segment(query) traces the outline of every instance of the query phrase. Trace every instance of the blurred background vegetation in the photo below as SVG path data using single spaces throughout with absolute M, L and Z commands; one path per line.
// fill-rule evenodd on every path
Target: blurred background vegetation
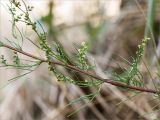
M 123 73 L 123 69 L 129 68 L 129 64 L 125 61 L 131 62 L 136 53 L 137 47 L 145 36 L 149 36 L 152 40 L 147 44 L 146 53 L 142 61 L 138 66 L 141 72 L 146 87 L 154 88 L 158 89 L 160 76 L 159 69 L 160 45 L 159 41 L 160 29 L 160 2 L 156 0 L 85 0 L 32 0 L 25 0 L 26 4 L 34 5 L 34 8 L 31 14 L 32 18 L 41 23 L 47 33 L 47 39 L 49 44 L 58 43 L 69 57 L 71 62 L 71 64 L 75 57 L 76 49 L 80 47 L 80 44 L 84 41 L 88 43 L 89 47 L 87 55 L 90 64 L 95 66 L 95 70 L 97 74 L 104 78 L 112 78 L 114 72 Z M 99 95 L 91 102 L 83 96 L 89 93 L 95 93 L 97 89 L 93 87 L 83 88 L 71 84 L 67 84 L 62 82 L 58 82 L 55 76 L 48 71 L 46 64 L 43 64 L 32 73 L 13 82 L 9 82 L 6 80 L 21 74 L 21 70 L 8 69 L 0 68 L 0 81 L 1 85 L 0 98 L 0 120 L 81 120 L 158 120 L 160 117 L 159 108 L 160 110 L 159 97 L 152 94 L 142 93 L 138 93 L 133 91 L 129 91 L 106 84 L 103 85 L 101 89 L 101 94 Z M 7 4 L 9 4 L 7 0 L 0 0 L 0 40 L 4 41 L 6 38 L 12 40 L 12 35 L 11 31 L 12 25 L 9 21 L 11 17 L 7 9 Z M 41 51 L 37 50 L 32 43 L 24 41 L 23 47 L 25 51 L 44 57 Z M 25 39 L 29 39 L 36 43 L 37 39 L 33 32 L 21 24 L 19 24 L 20 30 L 24 32 Z M 8 59 L 12 59 L 8 50 L 0 48 L 0 54 L 5 54 Z M 83 79 L 84 76 L 77 74 L 78 79 Z M 66 116 L 76 111 L 77 112 L 69 117 Z M 71 76 L 76 73 L 69 72 Z M 67 106 L 71 101 L 71 105 Z

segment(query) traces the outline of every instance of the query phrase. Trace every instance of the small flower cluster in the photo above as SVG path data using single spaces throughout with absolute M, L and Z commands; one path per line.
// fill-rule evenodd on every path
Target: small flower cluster
M 56 76 L 58 80 L 58 81 L 62 81 L 62 82 L 74 84 L 79 86 L 80 87 L 90 87 L 95 86 L 99 86 L 104 82 L 97 80 L 88 80 L 80 81 L 76 80 L 76 81 L 72 79 L 69 77 L 57 72 L 58 71 L 54 71 L 54 73 Z
M 27 12 L 32 11 L 33 7 L 34 6 L 24 6 L 26 7 L 26 11 L 21 8 L 21 3 L 19 1 L 15 0 L 10 0 L 11 6 L 10 5 L 9 9 L 12 15 L 15 22 L 21 21 L 24 20 L 24 22 L 28 22 L 28 24 L 31 23 L 27 20 L 29 20 L 29 13 Z M 18 15 L 16 14 L 16 10 L 17 11 L 19 10 L 22 12 Z
M 68 83 L 74 83 L 74 80 L 73 80 L 69 77 L 62 74 L 63 73 L 57 72 L 59 71 L 55 69 L 57 68 L 55 68 L 51 65 L 49 65 L 49 70 L 53 72 L 58 80 L 58 81 L 62 81 Z
M 16 51 L 15 53 L 14 51 L 13 62 L 15 65 L 19 65 L 20 64 L 20 60 L 18 55 Z
M 36 22 L 32 22 L 32 21 L 29 16 L 29 12 L 31 12 L 33 8 L 33 6 L 28 6 L 24 3 L 26 2 L 23 2 L 24 6 L 24 7 L 22 7 L 21 2 L 17 0 L 10 0 L 10 6 L 8 6 L 9 8 L 9 10 L 12 16 L 12 31 L 13 37 L 17 39 L 17 37 L 16 30 L 18 29 L 16 25 L 16 23 L 20 22 L 24 23 L 29 26 L 31 26 L 31 27 L 35 32 L 36 30 Z M 23 8 L 25 7 L 25 9 Z M 18 13 L 20 14 L 17 14 Z
M 62 74 L 59 74 L 55 77 L 57 77 L 58 81 L 62 81 L 68 83 L 73 83 L 75 81 L 73 80 L 67 76 L 66 76 Z
M 10 0 L 11 3 L 15 4 L 16 7 L 20 7 L 21 5 L 19 1 L 15 0 Z
M 32 6 L 28 6 L 27 9 L 28 7 L 28 11 L 32 11 L 34 7 Z
M 34 31 L 36 28 L 36 23 L 31 21 L 30 17 L 29 16 L 29 12 L 33 10 L 32 9 L 35 7 L 31 6 L 26 6 L 25 4 L 26 9 L 24 11 L 21 7 L 21 5 L 19 1 L 15 0 L 10 0 L 11 5 L 9 9 L 12 15 L 13 21 L 14 22 L 19 22 L 20 21 L 26 23 L 26 25 L 30 25 Z M 16 11 L 18 11 L 18 9 L 21 13 L 18 15 L 17 15 Z
M 5 65 L 7 65 L 7 62 L 5 61 L 7 61 L 4 57 L 4 55 L 1 55 L 0 60 L 0 64 Z
M 13 64 L 11 64 L 7 63 L 7 59 L 5 59 L 4 55 L 1 55 L 0 60 L 0 64 L 1 64 L 7 67 L 8 66 L 12 66 L 16 65 L 14 66 L 20 65 L 20 60 L 18 55 L 17 52 L 14 52 L 13 59 Z
M 11 5 L 9 9 L 10 10 L 13 17 L 13 26 L 15 26 L 16 22 L 22 22 L 29 26 L 31 26 L 32 30 L 36 33 L 39 39 L 38 40 L 40 47 L 44 52 L 45 50 L 46 56 L 48 59 L 49 57 L 54 55 L 51 49 L 46 40 L 47 39 L 46 36 L 46 31 L 45 33 L 43 29 L 43 32 L 39 32 L 37 29 L 37 23 L 31 20 L 29 13 L 34 7 L 32 6 L 27 6 L 24 2 L 25 10 L 23 10 L 20 4 L 21 3 L 16 1 L 18 0 L 12 0 L 10 1 Z M 16 14 L 16 10 L 18 10 L 22 13 L 19 15 Z
M 136 51 L 136 55 L 135 62 L 139 63 L 144 53 L 145 47 L 148 41 L 149 40 L 151 39 L 146 37 L 141 41 L 143 42 L 139 45 L 138 46 L 138 50 Z
M 90 68 L 88 64 L 87 63 L 86 59 L 86 55 L 88 48 L 87 44 L 84 42 L 82 42 L 81 47 L 82 48 L 78 49 L 78 60 L 79 64 L 78 62 L 79 66 L 77 66 L 84 70 L 88 70 Z
M 137 65 L 138 67 L 138 64 L 141 60 L 145 50 L 145 45 L 146 47 L 147 41 L 151 38 L 146 38 L 146 37 L 141 41 L 143 42 L 139 45 L 138 46 L 138 50 L 136 52 L 136 56 L 133 60 L 133 64 L 132 62 L 130 70 L 126 70 L 122 75 L 115 74 L 116 81 L 117 80 L 123 82 L 129 85 L 142 86 L 143 86 L 143 81 L 141 81 L 142 77 L 142 76 L 139 71 Z

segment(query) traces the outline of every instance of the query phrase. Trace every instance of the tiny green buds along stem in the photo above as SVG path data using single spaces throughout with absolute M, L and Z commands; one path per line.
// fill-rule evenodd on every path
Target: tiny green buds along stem
M 90 69 L 89 68 L 89 67 L 86 60 L 86 55 L 88 48 L 87 44 L 84 42 L 81 43 L 81 47 L 82 48 L 78 49 L 78 56 L 77 54 L 78 57 L 79 67 L 84 70 Z
M 142 56 L 143 56 L 146 44 L 147 44 L 148 40 L 149 40 L 151 39 L 146 37 L 141 41 L 143 42 L 139 45 L 138 46 L 138 50 L 136 52 L 136 58 L 135 59 L 138 64 L 140 61 Z
M 20 60 L 16 51 L 15 53 L 14 51 L 13 62 L 15 65 L 19 65 L 20 64 Z
M 0 63 L 4 65 L 7 65 L 6 61 L 7 61 L 4 57 L 4 55 L 1 55 L 0 59 Z
M 132 61 L 130 70 L 126 70 L 122 75 L 115 74 L 115 79 L 121 82 L 123 82 L 127 84 L 127 85 L 142 86 L 143 86 L 142 76 L 139 71 L 138 68 L 138 64 L 141 60 L 143 55 L 144 55 L 145 47 L 147 43 L 147 42 L 150 38 L 145 37 L 142 41 L 142 42 L 139 46 L 138 44 L 138 48 L 136 52 L 136 56 L 137 57 L 133 58 L 133 63 Z

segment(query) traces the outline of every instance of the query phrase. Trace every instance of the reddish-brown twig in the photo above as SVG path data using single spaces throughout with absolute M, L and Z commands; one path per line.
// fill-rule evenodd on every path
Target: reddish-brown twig
M 96 79 L 100 80 L 104 82 L 118 87 L 127 88 L 129 89 L 138 91 L 143 92 L 158 94 L 160 93 L 160 91 L 159 91 L 152 89 L 148 89 L 146 88 L 133 86 L 129 85 L 119 82 L 116 81 L 111 79 L 106 79 L 102 78 L 99 76 L 87 71 L 79 69 L 78 67 L 66 64 L 62 62 L 58 61 L 53 61 L 41 58 L 33 55 L 29 53 L 25 52 L 21 50 L 5 44 L 3 44 L 3 47 L 7 48 L 22 54 L 37 60 L 40 60 L 42 62 L 46 62 L 57 65 L 63 66 L 75 71 L 89 76 Z

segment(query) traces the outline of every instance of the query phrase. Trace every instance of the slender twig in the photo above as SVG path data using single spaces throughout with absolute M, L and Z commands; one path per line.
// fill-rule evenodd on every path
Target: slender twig
M 3 45 L 2 46 L 6 48 L 10 49 L 17 52 L 27 56 L 37 60 L 40 60 L 42 62 L 46 62 L 48 61 L 44 59 L 33 55 L 29 53 L 23 51 L 23 50 L 15 48 L 9 45 L 3 43 Z
M 3 44 L 3 47 L 7 48 L 22 54 L 32 58 L 38 60 L 42 62 L 45 62 L 57 65 L 63 66 L 75 71 L 89 76 L 96 79 L 101 80 L 103 82 L 113 85 L 118 87 L 127 88 L 131 90 L 134 90 L 142 92 L 152 93 L 156 94 L 160 94 L 160 91 L 152 89 L 148 89 L 146 88 L 133 86 L 121 83 L 122 82 L 118 82 L 112 79 L 105 79 L 88 71 L 79 69 L 78 67 L 66 64 L 62 62 L 58 61 L 53 61 L 38 57 L 24 51 L 13 47 L 5 44 Z

